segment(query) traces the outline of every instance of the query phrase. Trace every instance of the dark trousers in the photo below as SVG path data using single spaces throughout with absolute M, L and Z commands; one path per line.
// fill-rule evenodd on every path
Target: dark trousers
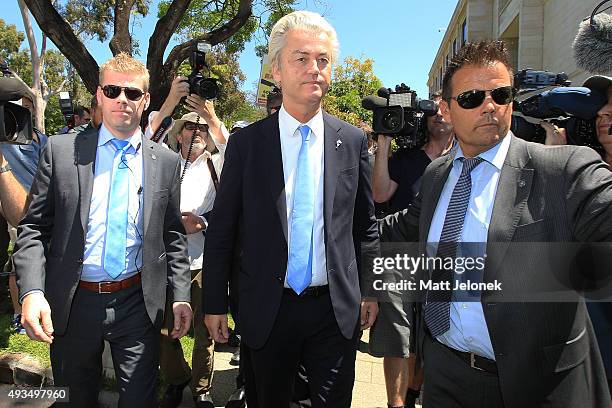
M 295 380 L 299 363 L 303 365 L 309 380 L 308 385 L 312 407 L 350 408 L 355 374 L 355 363 L 358 331 L 356 326 L 354 335 L 350 340 L 343 337 L 337 324 L 329 294 L 316 297 L 305 297 L 301 298 L 285 293 L 282 298 L 278 314 L 270 335 L 265 345 L 259 349 L 249 348 L 250 357 L 259 407 L 288 408 L 294 394 Z
M 130 408 L 158 406 L 155 391 L 158 371 L 159 349 L 159 337 L 146 312 L 141 285 L 136 285 L 110 294 L 99 294 L 78 287 L 74 297 L 67 329 L 63 336 L 56 335 L 50 349 L 50 354 L 55 386 L 69 386 L 70 403 L 55 406 L 88 407 L 96 407 L 101 383 L 102 365 L 102 355 L 105 340 L 109 341 L 120 398 L 117 406 Z
M 191 303 L 193 311 L 194 348 L 192 354 L 192 367 L 191 369 L 185 359 L 180 341 L 170 338 L 169 333 L 173 330 L 174 322 L 172 307 L 173 300 L 169 295 L 166 305 L 164 326 L 161 331 L 160 350 L 160 366 L 162 374 L 167 383 L 177 385 L 190 381 L 191 390 L 194 397 L 209 392 L 212 385 L 214 354 L 214 343 L 203 321 L 202 306 L 202 269 L 190 271 L 192 275 L 191 288 Z
M 468 364 L 443 345 L 429 335 L 426 335 L 424 347 L 424 366 L 425 384 L 423 408 L 492 408 L 504 408 L 498 375 L 471 368 Z

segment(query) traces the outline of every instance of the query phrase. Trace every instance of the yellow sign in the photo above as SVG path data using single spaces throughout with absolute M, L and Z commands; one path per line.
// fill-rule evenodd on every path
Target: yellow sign
M 267 96 L 274 86 L 274 82 L 271 65 L 268 60 L 268 55 L 266 54 L 263 56 L 260 74 L 260 79 L 258 84 L 257 99 L 256 104 L 262 106 L 266 106 Z

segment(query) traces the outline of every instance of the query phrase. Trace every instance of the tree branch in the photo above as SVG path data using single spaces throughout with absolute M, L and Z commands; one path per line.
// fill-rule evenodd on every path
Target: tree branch
M 60 15 L 55 8 L 50 0 L 23 0 L 36 20 L 40 28 L 53 42 L 64 56 L 66 56 L 78 72 L 89 92 L 94 93 L 98 84 L 98 80 L 99 66 L 80 40 L 75 34 L 69 25 Z
M 132 39 L 129 32 L 129 23 L 131 12 L 136 0 L 116 0 L 114 15 L 114 34 L 109 44 L 109 46 L 113 54 L 116 55 L 122 52 L 132 55 Z
M 219 28 L 210 32 L 190 40 L 182 44 L 175 46 L 170 53 L 164 64 L 164 71 L 169 72 L 173 72 L 177 69 L 181 62 L 187 58 L 191 49 L 200 41 L 206 41 L 213 45 L 215 45 L 226 40 L 239 30 L 245 24 L 252 14 L 252 0 L 240 0 L 237 14 L 228 22 Z
M 183 16 L 191 3 L 191 0 L 173 0 L 166 14 L 160 18 L 157 22 L 153 33 L 149 40 L 149 46 L 147 56 L 147 67 L 150 73 L 161 72 L 164 52 L 167 47 L 172 35 L 176 30 Z

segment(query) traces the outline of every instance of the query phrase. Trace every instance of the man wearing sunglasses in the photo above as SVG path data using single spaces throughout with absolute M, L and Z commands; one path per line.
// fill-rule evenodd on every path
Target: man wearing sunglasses
M 612 405 L 599 352 L 584 301 L 572 290 L 575 279 L 588 272 L 577 268 L 566 271 L 572 254 L 555 251 L 562 244 L 571 249 L 571 242 L 612 241 L 612 175 L 595 152 L 589 148 L 573 146 L 550 147 L 527 142 L 514 136 L 510 130 L 512 107 L 512 74 L 506 49 L 502 42 L 483 41 L 477 44 L 467 43 L 451 61 L 443 80 L 442 114 L 453 127 L 459 145 L 451 154 L 433 161 L 424 174 L 420 192 L 413 206 L 384 220 L 380 225 L 382 235 L 396 240 L 419 241 L 419 249 L 431 257 L 448 257 L 457 260 L 468 251 L 485 259 L 479 282 L 501 284 L 501 290 L 488 288 L 481 291 L 455 289 L 457 282 L 465 282 L 462 274 L 441 268 L 423 271 L 422 281 L 438 284 L 426 289 L 417 314 L 417 355 L 424 360 L 426 390 L 423 407 L 443 407 L 608 407 Z M 564 273 L 572 273 L 564 302 L 543 301 L 542 292 L 531 292 L 536 285 L 553 281 Z M 528 295 L 529 302 L 518 303 Z
M 103 119 L 101 128 L 50 139 L 44 152 L 31 190 L 32 202 L 20 226 L 14 259 L 23 309 L 24 326 L 30 338 L 49 343 L 55 385 L 69 387 L 69 406 L 82 407 L 97 406 L 104 340 L 110 344 L 119 394 L 118 407 L 148 407 L 157 405 L 156 390 L 159 357 L 159 332 L 163 319 L 167 284 L 173 300 L 174 327 L 171 335 L 177 339 L 188 332 L 192 316 L 190 305 L 190 279 L 186 240 L 179 207 L 179 181 L 181 166 L 178 155 L 143 138 L 139 125 L 142 113 L 149 103 L 148 85 L 149 75 L 144 65 L 125 54 L 119 54 L 101 66 L 97 96 Z

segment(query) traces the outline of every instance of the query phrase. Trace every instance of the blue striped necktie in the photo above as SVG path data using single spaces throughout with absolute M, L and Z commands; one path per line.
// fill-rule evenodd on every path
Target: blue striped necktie
M 484 160 L 479 157 L 473 158 L 460 158 L 463 163 L 461 174 L 454 188 L 448 207 L 439 241 L 436 257 L 443 259 L 456 257 L 464 221 L 471 193 L 471 171 Z M 426 302 L 424 310 L 424 319 L 431 333 L 434 338 L 443 334 L 450 329 L 450 305 L 452 290 L 432 290 L 427 293 Z M 433 283 L 448 282 L 452 285 L 453 271 L 444 268 L 436 269 L 432 273 L 431 278 Z
M 299 127 L 302 141 L 298 157 L 297 168 L 294 185 L 290 237 L 287 273 L 287 283 L 298 295 L 311 284 L 312 277 L 314 207 L 314 180 L 309 155 L 310 129 L 306 124 Z
M 107 213 L 107 225 L 104 248 L 104 254 L 103 265 L 106 272 L 111 278 L 116 279 L 126 268 L 126 252 L 128 213 L 129 191 L 129 169 L 127 165 L 125 155 L 130 143 L 125 140 L 111 139 L 111 143 L 116 149 L 113 162 L 113 168 Z

